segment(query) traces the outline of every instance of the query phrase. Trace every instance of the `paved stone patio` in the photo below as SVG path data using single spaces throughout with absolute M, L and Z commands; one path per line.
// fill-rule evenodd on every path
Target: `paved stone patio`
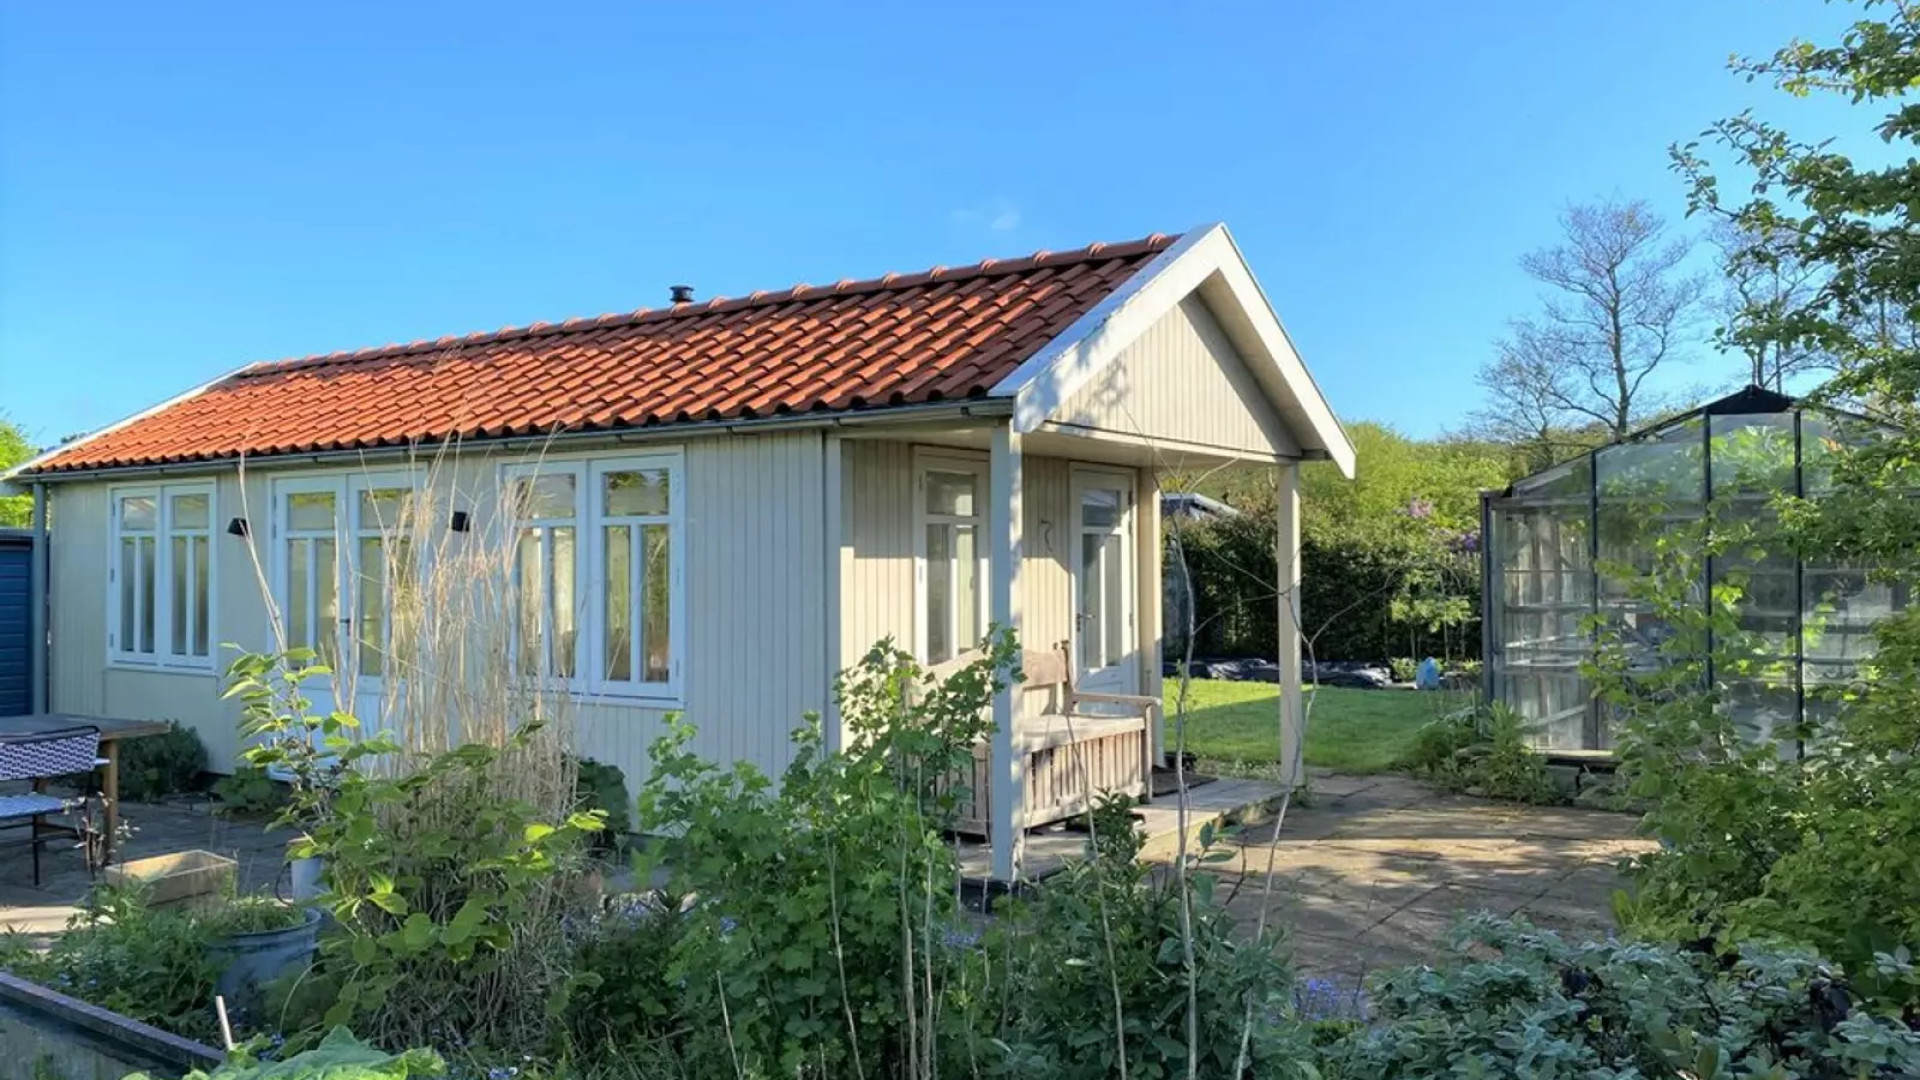
M 261 819 L 234 819 L 213 814 L 213 803 L 204 796 L 175 798 L 156 803 L 124 803 L 121 822 L 130 832 L 115 853 L 116 863 L 146 856 L 200 849 L 236 859 L 239 887 L 247 892 L 273 888 L 282 871 L 287 835 L 267 832 Z M 0 928 L 40 934 L 60 929 L 87 893 L 91 883 L 79 851 L 55 841 L 42 852 L 42 885 L 32 884 L 31 855 L 26 847 L 0 848 Z
M 1404 775 L 1358 777 L 1316 773 L 1308 802 L 1290 807 L 1277 847 L 1272 846 L 1270 817 L 1254 822 L 1228 841 L 1237 858 L 1213 866 L 1232 911 L 1249 927 L 1266 906 L 1269 924 L 1287 928 L 1300 971 L 1351 985 L 1375 970 L 1429 960 L 1439 953 L 1450 930 L 1463 915 L 1480 910 L 1523 915 L 1538 925 L 1578 936 L 1602 936 L 1612 927 L 1611 896 L 1621 884 L 1617 861 L 1651 845 L 1633 834 L 1635 817 L 1584 809 L 1532 807 L 1447 795 Z M 123 816 L 134 831 L 120 853 L 123 859 L 195 849 L 229 855 L 239 862 L 240 886 L 248 891 L 280 887 L 285 835 L 267 832 L 261 821 L 221 817 L 201 798 L 127 804 Z M 44 883 L 34 888 L 25 849 L 0 849 L 0 926 L 37 934 L 59 930 L 86 893 L 90 882 L 77 852 L 50 847 L 43 857 Z M 1193 789 L 1193 823 L 1225 813 L 1224 804 L 1259 806 L 1274 790 L 1259 782 L 1225 780 Z M 1160 836 L 1146 857 L 1165 860 L 1173 848 Z M 1084 838 L 1064 832 L 1055 846 L 1078 848 Z M 1269 852 L 1275 873 L 1271 895 L 1264 894 Z M 1172 814 L 1171 799 L 1154 803 L 1156 813 Z
M 1617 862 L 1652 845 L 1634 834 L 1635 816 L 1583 809 L 1534 807 L 1449 795 L 1408 777 L 1316 774 L 1308 804 L 1290 807 L 1277 847 L 1271 844 L 1271 824 L 1251 825 L 1231 841 L 1238 857 L 1215 866 L 1230 908 L 1249 926 L 1267 906 L 1269 924 L 1290 928 L 1292 948 L 1301 972 L 1351 985 L 1378 969 L 1428 961 L 1441 952 L 1450 931 L 1464 915 L 1479 911 L 1523 916 L 1539 926 L 1577 937 L 1599 937 L 1613 928 L 1610 899 L 1621 883 Z M 1263 893 L 1270 853 L 1275 873 L 1271 896 Z

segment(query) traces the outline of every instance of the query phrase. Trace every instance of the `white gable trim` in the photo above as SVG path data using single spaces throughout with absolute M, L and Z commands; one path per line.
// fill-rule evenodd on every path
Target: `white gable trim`
M 60 478 L 61 474 L 54 474 L 50 477 L 29 475 L 50 459 L 200 395 L 217 385 L 255 365 L 248 364 L 221 375 L 187 391 L 80 437 L 54 447 L 0 474 L 0 496 L 16 492 L 9 489 L 20 488 L 31 481 Z
M 1353 476 L 1354 451 L 1338 421 L 1291 342 L 1223 223 L 1194 229 L 1154 259 L 994 387 L 990 396 L 1014 399 L 1013 430 L 1024 433 L 1040 430 L 1063 404 L 1165 314 L 1206 283 L 1215 302 L 1228 301 L 1251 340 L 1242 345 L 1243 356 L 1302 446 L 1337 464 L 1345 476 Z

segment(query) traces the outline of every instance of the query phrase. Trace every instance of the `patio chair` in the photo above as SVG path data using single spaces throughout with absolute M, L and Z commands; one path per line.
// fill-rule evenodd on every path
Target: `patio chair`
M 31 792 L 0 795 L 0 830 L 29 829 L 28 839 L 11 841 L 1 846 L 31 846 L 34 886 L 41 885 L 41 849 L 54 837 L 68 836 L 79 841 L 90 879 L 96 869 L 95 853 L 99 838 L 93 826 L 93 806 L 101 800 L 92 781 L 94 770 L 105 762 L 98 755 L 100 732 L 93 726 L 80 726 L 26 735 L 0 735 L 0 781 L 30 781 Z M 82 793 L 76 797 L 57 796 L 47 791 L 51 779 L 73 773 L 86 777 Z M 64 825 L 47 822 L 47 817 L 78 815 L 78 824 Z

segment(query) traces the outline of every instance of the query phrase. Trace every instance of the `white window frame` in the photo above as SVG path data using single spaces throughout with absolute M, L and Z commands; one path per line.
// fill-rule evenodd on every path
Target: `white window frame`
M 358 519 L 359 495 L 366 490 L 406 488 L 418 493 L 427 492 L 427 478 L 419 469 L 375 471 L 352 469 L 293 473 L 272 476 L 270 492 L 269 559 L 273 601 L 281 607 L 281 618 L 290 618 L 291 567 L 287 547 L 296 532 L 308 540 L 331 538 L 335 545 L 333 570 L 339 614 L 328 627 L 334 643 L 334 673 L 328 685 L 344 684 L 351 675 L 353 687 L 339 686 L 349 694 L 380 692 L 385 674 L 373 675 L 361 671 L 358 658 L 360 622 L 359 540 L 369 532 Z M 291 496 L 326 492 L 335 496 L 335 523 L 330 531 L 292 529 L 288 507 Z M 417 570 L 423 577 L 429 572 L 430 550 L 419 551 Z M 317 614 L 309 605 L 317 636 L 322 630 Z M 292 627 L 284 627 L 290 639 Z
M 543 677 L 543 684 L 584 696 L 675 708 L 683 704 L 688 633 L 686 583 L 686 488 L 683 450 L 668 449 L 616 456 L 549 457 L 539 462 L 501 465 L 499 481 L 503 496 L 516 480 L 565 474 L 574 478 L 574 516 L 554 522 L 570 522 L 575 531 L 574 615 L 578 629 L 575 645 L 575 674 L 570 678 Z M 669 559 L 668 618 L 668 679 L 664 682 L 641 681 L 637 666 L 628 680 L 608 679 L 604 669 L 609 622 L 604 607 L 606 587 L 605 529 L 611 525 L 638 528 L 648 523 L 668 528 Z M 609 472 L 663 470 L 668 476 L 669 502 L 666 515 L 607 515 L 601 510 L 600 485 Z M 635 632 L 644 624 L 643 611 L 637 606 L 628 614 Z M 503 537 L 505 544 L 517 544 L 517 537 Z
M 1070 661 L 1075 667 L 1076 678 L 1086 681 L 1085 689 L 1137 693 L 1139 647 L 1138 640 L 1139 600 L 1137 586 L 1139 540 L 1136 507 L 1137 473 L 1127 468 L 1074 465 L 1070 470 L 1069 498 L 1072 504 L 1072 536 L 1069 545 L 1070 610 L 1072 614 Z M 1091 530 L 1085 523 L 1084 491 L 1089 488 L 1116 490 L 1121 494 L 1119 535 L 1122 541 L 1119 574 L 1124 621 L 1121 659 L 1097 669 L 1084 669 L 1081 665 L 1085 631 L 1081 621 L 1084 538 L 1088 535 L 1110 535 L 1110 530 Z M 1104 634 L 1106 626 L 1097 628 Z
M 217 485 L 211 482 L 113 485 L 108 490 L 110 527 L 107 583 L 107 642 L 109 666 L 194 672 L 212 672 L 219 641 L 217 630 L 219 615 L 219 527 Z M 199 537 L 207 540 L 207 655 L 175 654 L 172 639 L 172 540 L 178 536 Z M 128 648 L 119 638 L 121 619 L 121 542 L 125 535 L 151 536 L 155 545 L 154 568 L 153 652 L 147 653 Z M 207 526 L 203 529 L 178 530 L 173 523 L 173 498 L 185 495 L 204 495 L 208 503 Z M 155 528 L 149 532 L 130 532 L 122 528 L 122 503 L 126 498 L 151 497 L 155 502 Z M 193 613 L 188 611 L 186 648 L 191 649 L 194 636 Z
M 989 461 L 986 456 L 916 447 L 914 452 L 912 493 L 915 596 L 915 657 L 924 664 L 929 662 L 930 606 L 928 592 L 927 528 L 932 524 L 973 524 L 976 530 L 977 625 L 985 630 L 989 625 L 990 526 L 993 508 L 989 505 Z M 927 509 L 927 483 L 930 472 L 970 474 L 976 481 L 975 515 L 931 514 Z M 957 625 L 947 628 L 957 657 L 979 644 L 959 640 Z

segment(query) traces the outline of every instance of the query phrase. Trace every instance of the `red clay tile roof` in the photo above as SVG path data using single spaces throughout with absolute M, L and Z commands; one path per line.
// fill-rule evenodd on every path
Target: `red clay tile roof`
M 930 271 L 690 304 L 254 365 L 195 394 L 57 454 L 34 471 L 55 472 L 524 435 L 876 408 L 980 397 L 1174 241 L 1157 234 L 1143 240 Z

